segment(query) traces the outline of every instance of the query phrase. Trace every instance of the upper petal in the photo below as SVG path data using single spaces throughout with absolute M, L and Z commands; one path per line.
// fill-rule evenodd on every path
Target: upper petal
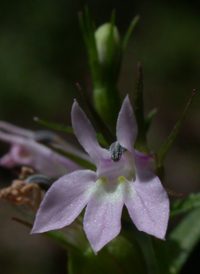
M 134 158 L 134 162 L 137 174 L 138 177 L 140 181 L 149 181 L 149 176 L 155 176 L 156 169 L 156 165 L 154 157 L 152 155 L 148 155 L 140 152 L 136 150 L 135 149 Z
M 78 140 L 85 150 L 90 156 L 92 158 L 96 165 L 98 165 L 102 158 L 107 157 L 108 153 L 108 151 L 100 147 L 100 146 L 97 140 L 95 131 L 91 123 L 86 116 L 82 109 L 81 109 L 76 101 L 74 101 L 72 108 L 72 114 L 71 112 L 72 120 L 72 124 L 74 131 L 75 134 Z
M 133 148 L 135 140 L 137 136 L 137 124 L 134 112 L 133 111 L 129 98 L 129 96 L 127 95 L 123 102 L 121 109 L 118 116 L 117 125 L 117 129 L 116 136 L 117 134 L 117 139 L 120 144 L 131 152 L 133 152 Z
M 138 230 L 142 231 L 161 239 L 165 239 L 165 236 L 167 228 L 169 216 L 169 200 L 167 194 L 162 185 L 158 177 L 150 171 L 146 171 L 145 176 L 145 181 L 141 182 L 137 177 L 135 182 L 130 182 L 131 193 L 135 193 L 131 196 L 132 197 L 128 196 L 125 204 L 126 205 L 131 218 Z M 149 180 L 146 178 L 149 177 Z
M 87 170 L 82 171 L 76 171 L 60 178 L 52 185 L 46 194 L 42 202 L 36 215 L 36 219 L 31 233 L 41 233 L 47 231 L 61 228 L 73 222 L 76 217 L 77 217 L 88 202 L 93 191 L 94 183 L 96 179 L 96 175 L 93 171 Z
M 84 229 L 86 233 L 88 239 L 95 253 L 96 253 L 104 246 L 114 238 L 118 235 L 121 229 L 121 215 L 124 202 L 124 192 L 123 183 L 118 183 L 120 184 L 113 186 L 109 185 L 108 181 L 104 181 L 106 180 L 102 178 L 96 182 L 95 191 L 86 208 L 84 219 Z

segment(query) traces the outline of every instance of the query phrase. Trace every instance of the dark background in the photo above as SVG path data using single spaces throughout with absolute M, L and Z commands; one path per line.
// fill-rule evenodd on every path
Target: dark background
M 158 111 L 148 136 L 149 146 L 155 152 L 163 142 L 179 117 L 194 88 L 198 89 L 195 100 L 178 138 L 165 161 L 166 174 L 164 185 L 186 196 L 192 192 L 198 192 L 200 188 L 199 156 L 200 152 L 199 142 L 200 132 L 200 97 L 199 93 L 200 87 L 200 1 L 131 1 L 87 0 L 90 10 L 97 27 L 110 20 L 111 11 L 116 8 L 116 22 L 122 38 L 134 15 L 139 14 L 141 18 L 133 33 L 124 56 L 119 84 L 121 100 L 128 92 L 133 99 L 137 61 L 141 61 L 143 66 L 144 82 L 145 113 L 156 107 Z M 91 93 L 91 81 L 85 48 L 78 23 L 77 12 L 82 9 L 86 1 L 60 0 L 40 0 L 30 1 L 9 0 L 0 2 L 0 119 L 24 127 L 34 129 L 43 128 L 32 120 L 34 116 L 66 125 L 70 124 L 70 112 L 73 98 L 79 96 L 75 83 L 78 82 Z M 64 273 L 66 260 L 65 253 L 56 246 L 39 236 L 30 236 L 28 229 L 14 222 L 10 221 L 10 217 L 16 214 L 12 206 L 4 201 L 0 201 L 0 273 L 29 273 Z M 196 273 L 200 272 L 199 261 L 199 247 L 181 273 Z M 1 188 L 9 184 L 13 174 L 1 168 L 0 177 Z M 4 154 L 7 148 L 3 143 L 0 147 L 0 155 Z

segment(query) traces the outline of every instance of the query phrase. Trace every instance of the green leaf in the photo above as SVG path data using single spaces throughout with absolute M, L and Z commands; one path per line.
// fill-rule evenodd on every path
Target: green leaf
M 68 126 L 61 125 L 56 123 L 54 123 L 41 119 L 37 117 L 34 117 L 34 121 L 40 124 L 48 127 L 55 130 L 64 131 L 71 134 L 74 134 L 72 127 Z
M 37 117 L 34 117 L 34 121 L 38 122 L 40 124 L 55 130 L 63 131 L 71 134 L 74 134 L 74 132 L 72 128 L 73 127 L 61 125 L 56 123 L 54 123 L 41 119 Z M 100 144 L 101 144 L 105 147 L 109 146 L 107 144 L 107 143 L 101 134 L 97 133 L 97 139 Z
M 130 233 L 130 235 L 134 236 L 135 239 L 138 243 L 143 254 L 147 268 L 148 272 L 146 273 L 151 274 L 160 274 L 159 271 L 157 262 L 154 249 L 152 243 L 152 241 L 151 236 L 145 233 L 140 231 L 131 223 L 127 221 L 123 220 L 123 225 L 124 229 Z
M 169 269 L 169 265 L 170 257 L 168 241 L 164 241 L 156 238 L 154 237 L 152 237 L 152 241 L 154 250 L 157 263 L 158 269 L 158 273 L 161 274 L 168 274 L 170 273 Z
M 96 171 L 96 166 L 92 164 L 86 160 L 70 153 L 68 153 L 62 150 L 52 147 L 51 148 L 51 149 L 64 156 L 70 159 L 75 162 L 81 166 L 85 168 L 90 169 L 94 171 Z
M 147 133 L 150 127 L 152 120 L 157 112 L 157 111 L 156 107 L 155 109 L 151 110 L 148 114 L 146 118 L 144 124 L 145 122 L 144 128 L 145 126 L 145 132 Z
M 114 35 L 115 19 L 115 11 L 113 11 L 111 17 L 110 30 L 107 46 L 107 51 L 106 62 L 106 66 L 109 68 L 107 69 L 109 73 L 109 70 L 113 71 L 112 70 L 111 66 L 113 65 L 113 56 L 115 53 L 115 44 Z
M 146 273 L 146 265 L 142 251 L 136 239 L 135 238 L 130 236 L 128 232 L 127 232 L 122 229 L 121 234 L 107 245 L 106 248 L 111 256 L 118 262 L 119 266 L 121 266 L 121 270 L 125 271 L 121 273 L 128 273 L 132 274 L 134 268 L 134 274 L 141 274 Z
M 91 72 L 93 77 L 93 81 L 98 85 L 101 81 L 101 69 L 99 61 L 98 56 L 95 39 L 94 34 L 95 28 L 90 16 L 89 9 L 87 5 L 85 5 L 85 23 L 84 20 L 82 12 L 79 12 L 78 15 L 79 22 L 86 48 L 88 56 L 90 68 L 91 68 Z
M 86 22 L 85 27 L 87 35 L 87 41 L 86 46 L 88 54 L 89 62 L 91 70 L 93 80 L 96 84 L 97 86 L 100 82 L 101 84 L 101 67 L 99 62 L 97 49 L 96 45 L 95 36 L 94 34 L 95 30 L 94 25 L 91 19 L 89 9 L 87 5 L 85 5 L 85 16 Z M 85 35 L 83 32 L 83 36 Z
M 63 248 L 67 250 L 75 250 L 75 246 L 74 246 L 69 242 L 67 240 L 65 236 L 60 232 L 55 230 L 56 231 L 51 231 L 44 233 L 40 234 L 40 235 L 45 237 L 56 243 L 62 247 Z M 30 229 L 32 229 L 33 225 L 30 223 L 26 221 L 22 220 L 18 218 L 12 217 L 11 220 L 13 220 L 29 228 Z
M 90 247 L 84 253 L 76 252 L 70 252 L 68 260 L 68 268 L 69 274 L 103 274 L 101 273 L 108 274 L 112 273 L 119 274 L 145 274 L 146 272 L 145 262 L 142 255 L 141 251 L 136 241 L 131 242 L 121 235 L 120 235 L 108 244 L 96 255 L 94 253 Z
M 67 250 L 67 251 L 74 250 L 77 248 L 72 245 L 72 244 L 68 242 L 64 235 L 60 232 L 56 230 L 52 230 L 54 231 L 50 231 L 39 235 L 43 236 L 59 245 L 61 247 Z
M 78 16 L 80 26 L 83 36 L 85 44 L 87 49 L 89 48 L 89 44 L 87 32 L 83 18 L 83 15 L 81 11 L 79 11 Z
M 135 237 L 139 244 L 143 252 L 146 264 L 147 264 L 148 274 L 154 274 L 159 273 L 158 265 L 157 262 L 154 249 L 152 243 L 152 241 L 151 236 L 145 233 L 141 232 L 136 229 L 135 229 L 133 233 L 134 233 Z
M 188 102 L 180 118 L 172 130 L 170 134 L 167 139 L 161 147 L 157 153 L 157 167 L 161 167 L 163 164 L 164 159 L 167 153 L 176 139 L 180 131 L 184 121 L 187 115 L 194 97 L 196 92 L 195 88 L 192 93 L 191 97 Z
M 193 211 L 186 216 L 175 228 L 170 234 L 168 238 L 170 251 L 170 274 L 178 274 L 191 253 L 200 239 L 200 208 L 198 208 Z
M 132 21 L 125 35 L 122 45 L 122 51 L 125 51 L 126 47 L 131 35 L 133 30 L 137 23 L 140 17 L 139 15 L 136 15 Z
M 171 211 L 170 215 L 171 217 L 174 216 L 178 215 L 182 213 L 185 213 L 192 209 L 199 207 L 200 207 L 200 193 L 194 194 L 193 193 L 189 195 L 189 197 L 183 199 L 179 199 L 174 202 L 171 207 Z
M 128 29 L 122 42 L 121 49 L 121 53 L 120 53 L 118 66 L 116 68 L 116 78 L 117 76 L 119 77 L 120 70 L 121 66 L 122 58 L 123 58 L 123 54 L 126 48 L 131 35 L 133 30 L 137 23 L 140 17 L 139 15 L 136 15 L 132 21 Z

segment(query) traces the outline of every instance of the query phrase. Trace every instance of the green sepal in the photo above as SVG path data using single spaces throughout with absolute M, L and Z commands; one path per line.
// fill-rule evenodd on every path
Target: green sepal
M 119 77 L 120 70 L 123 56 L 125 50 L 127 46 L 128 42 L 135 27 L 140 18 L 140 16 L 138 15 L 136 15 L 131 22 L 127 31 L 122 42 L 121 46 L 121 50 L 119 58 L 119 62 L 117 67 L 116 74 Z
M 79 11 L 78 16 L 80 25 L 85 43 L 87 52 L 93 80 L 96 84 L 97 86 L 100 82 L 101 84 L 101 67 L 99 62 L 96 44 L 94 33 L 95 31 L 94 25 L 91 19 L 88 6 L 86 4 L 85 7 L 85 22 L 81 11 L 80 13 Z
M 135 27 L 137 23 L 140 18 L 139 14 L 138 16 L 137 14 L 132 21 L 126 33 L 122 43 L 122 52 L 126 51 L 125 50 L 131 35 L 133 30 Z
M 164 159 L 167 153 L 176 139 L 182 127 L 184 121 L 187 115 L 194 97 L 195 96 L 196 90 L 194 89 L 190 98 L 181 116 L 176 124 L 172 130 L 170 134 L 166 140 L 157 153 L 157 167 L 161 167 L 163 164 Z

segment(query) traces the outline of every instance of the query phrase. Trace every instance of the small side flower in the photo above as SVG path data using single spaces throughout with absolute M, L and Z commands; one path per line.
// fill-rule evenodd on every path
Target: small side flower
M 17 166 L 28 166 L 34 168 L 38 172 L 45 174 L 53 178 L 57 178 L 65 174 L 81 168 L 80 166 L 71 160 L 59 154 L 52 150 L 48 147 L 34 140 L 35 132 L 23 129 L 9 124 L 5 122 L 0 122 L 0 140 L 11 144 L 9 152 L 0 158 L 0 165 L 9 168 L 13 168 Z

